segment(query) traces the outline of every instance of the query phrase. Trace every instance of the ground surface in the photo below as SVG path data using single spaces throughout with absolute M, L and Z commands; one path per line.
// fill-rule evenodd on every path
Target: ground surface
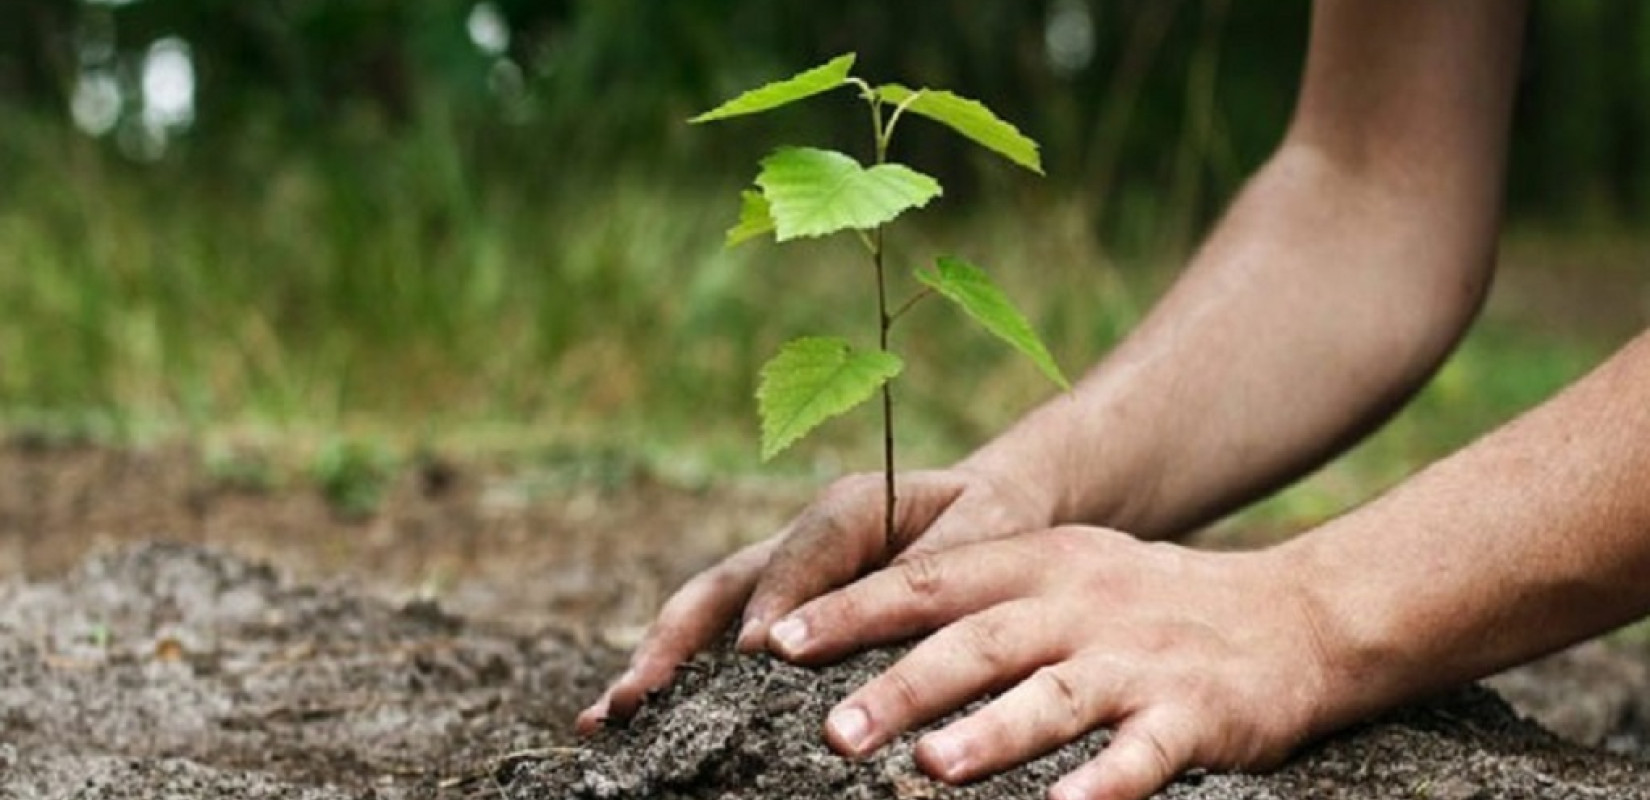
M 1030 798 L 1099 743 L 1088 741 L 1021 770 L 959 791 L 941 789 L 912 772 L 907 742 L 877 760 L 854 764 L 830 756 L 816 736 L 824 708 L 891 655 L 879 652 L 818 673 L 758 659 L 706 658 L 630 727 L 578 742 L 567 723 L 613 670 L 663 591 L 740 539 L 768 531 L 807 496 L 805 487 L 667 488 L 634 473 L 592 482 L 540 464 L 489 469 L 429 462 L 398 479 L 381 514 L 362 520 L 340 518 L 310 490 L 250 491 L 223 483 L 185 450 L 121 451 L 20 442 L 0 453 L 0 798 L 189 797 L 825 798 Z M 1650 797 L 1650 660 L 1638 644 L 1597 644 L 1496 679 L 1517 704 L 1594 748 L 1566 744 L 1521 721 L 1486 694 L 1466 693 L 1325 742 L 1271 777 L 1196 775 L 1167 794 L 1183 798 L 1390 797 Z

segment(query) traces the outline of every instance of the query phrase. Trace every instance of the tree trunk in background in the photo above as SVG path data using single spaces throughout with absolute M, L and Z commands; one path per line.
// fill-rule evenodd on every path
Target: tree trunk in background
M 74 74 L 72 27 L 74 7 L 62 0 L 7 0 L 0 31 L 0 102 L 9 102 L 41 110 L 62 110 L 67 108 L 66 102 Z

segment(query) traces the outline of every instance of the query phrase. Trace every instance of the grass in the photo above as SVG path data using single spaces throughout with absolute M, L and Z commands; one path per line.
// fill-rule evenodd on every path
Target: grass
M 724 252 L 721 235 L 733 213 L 729 189 L 631 177 L 577 192 L 524 193 L 470 176 L 431 180 L 432 147 L 415 143 L 377 153 L 366 167 L 338 158 L 271 158 L 255 185 L 231 185 L 163 168 L 140 170 L 103 158 L 85 141 L 43 138 L 29 143 L 41 168 L 16 169 L 0 202 L 0 425 L 53 436 L 132 441 L 178 436 L 283 440 L 320 450 L 335 436 L 389 441 L 393 448 L 619 447 L 683 473 L 751 468 L 754 370 L 779 342 L 800 330 L 841 328 L 836 308 L 871 308 L 859 259 L 836 242 L 783 254 L 761 244 Z M 1042 390 L 1021 386 L 1006 354 L 969 332 L 981 355 L 943 343 L 966 324 L 935 314 L 921 324 L 945 335 L 911 343 L 921 360 L 950 363 L 910 382 L 906 427 L 914 453 L 942 459 L 1006 415 L 951 403 L 952 388 L 997 371 L 1008 377 L 1000 394 L 1022 406 Z M 1018 281 L 1036 291 L 1057 281 L 1069 289 L 1082 262 L 1069 231 L 1061 253 L 997 244 L 964 249 L 977 258 L 1047 256 L 1051 264 Z M 1093 341 L 1066 292 L 1043 292 L 1045 309 L 1064 324 L 1069 363 Z M 781 462 L 780 470 L 832 470 L 849 460 L 855 422 L 815 451 L 815 463 Z M 974 243 L 1014 242 L 1006 224 L 994 235 L 972 234 Z M 906 249 L 923 252 L 919 234 Z M 940 224 L 965 230 L 969 220 Z
M 332 476 L 345 506 L 369 502 L 373 475 L 415 453 L 591 453 L 596 460 L 638 463 L 666 478 L 696 482 L 759 472 L 812 479 L 877 465 L 872 414 L 831 423 L 821 438 L 768 466 L 756 463 L 754 370 L 786 338 L 809 330 L 844 330 L 839 309 L 869 309 L 872 284 L 849 241 L 779 249 L 759 244 L 724 252 L 720 236 L 735 214 L 732 188 L 648 175 L 566 177 L 535 169 L 555 186 L 525 191 L 519 178 L 469 173 L 460 143 L 434 135 L 351 155 L 270 155 L 225 177 L 122 165 L 76 137 L 37 135 L 11 142 L 11 158 L 0 163 L 0 428 L 43 436 L 129 442 L 186 436 L 210 455 L 266 446 L 305 454 L 317 476 Z M 1522 318 L 1492 312 L 1411 408 L 1352 455 L 1239 519 L 1244 526 L 1290 527 L 1332 515 L 1550 393 L 1609 351 L 1603 338 L 1538 336 Z M 1065 368 L 1078 372 L 1135 323 L 1171 275 L 1151 262 L 1112 261 L 1098 252 L 1082 203 L 1016 196 L 991 208 L 928 220 L 891 238 L 893 251 L 912 265 L 936 253 L 935 242 L 992 270 L 1030 312 Z M 924 304 L 899 335 L 912 369 L 896 387 L 902 450 L 909 465 L 942 463 L 989 436 L 1049 392 L 1035 372 L 940 304 Z M 218 466 L 234 480 L 263 482 L 262 467 L 229 460 Z M 867 311 L 858 335 L 872 339 L 876 323 Z
M 1367 499 L 1429 463 L 1452 452 L 1546 398 L 1588 370 L 1609 353 L 1605 344 L 1544 336 L 1493 315 L 1480 322 L 1419 395 L 1387 425 L 1356 448 L 1299 483 L 1236 516 L 1221 526 L 1230 531 L 1284 533 L 1321 522 Z

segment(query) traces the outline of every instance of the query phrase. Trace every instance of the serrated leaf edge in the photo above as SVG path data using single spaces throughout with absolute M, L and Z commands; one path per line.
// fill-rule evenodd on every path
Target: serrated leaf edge
M 724 248 L 733 248 L 751 239 L 759 237 L 774 230 L 775 226 L 767 200 L 760 190 L 748 189 L 741 192 L 741 202 L 740 215 L 734 226 L 726 232 Z M 763 216 L 761 220 L 753 219 L 757 213 Z M 753 208 L 760 206 L 760 210 L 753 213 Z
M 761 413 L 762 447 L 762 460 L 767 461 L 782 452 L 824 422 L 858 407 L 870 399 L 879 388 L 896 377 L 903 371 L 904 363 L 895 353 L 879 350 L 859 350 L 845 340 L 835 337 L 802 337 L 785 343 L 779 352 L 762 367 L 756 396 Z M 877 381 L 870 386 L 864 396 L 839 409 L 827 413 L 814 423 L 777 439 L 770 438 L 770 430 L 781 429 L 780 425 L 771 424 L 766 409 L 771 367 L 790 351 L 810 344 L 829 344 L 846 351 L 846 358 L 837 369 L 837 373 L 853 362 L 854 356 L 866 356 L 883 359 L 886 363 Z M 796 419 L 799 415 L 792 414 L 788 420 Z M 782 427 L 790 427 L 788 422 Z
M 897 105 L 909 102 L 904 111 L 922 116 L 941 124 L 962 136 L 1012 162 L 1039 175 L 1045 174 L 1041 161 L 1040 145 L 1022 132 L 1013 124 L 998 115 L 982 102 L 949 91 L 926 88 L 911 89 L 897 82 L 876 87 L 875 92 L 880 99 Z M 987 124 L 999 126 L 1004 136 L 1030 152 L 1025 156 L 998 146 L 976 135 L 945 116 L 936 114 L 921 101 L 930 97 L 939 102 L 952 101 L 984 115 Z
M 787 78 L 775 81 L 747 90 L 709 110 L 689 119 L 689 124 L 697 124 L 770 111 L 840 87 L 845 84 L 857 57 L 855 53 L 847 53 L 833 58 L 825 63 L 802 71 Z M 799 94 L 784 96 L 775 101 L 757 100 L 762 93 L 778 93 L 789 84 L 800 84 L 816 76 L 828 76 L 838 74 L 836 81 L 804 90 Z M 759 103 L 750 109 L 739 107 L 753 101 Z
M 776 240 L 782 242 L 803 238 L 815 238 L 851 229 L 868 230 L 887 223 L 909 210 L 922 208 L 945 192 L 937 179 L 904 164 L 889 162 L 866 167 L 849 155 L 833 150 L 805 147 L 781 147 L 760 162 L 762 169 L 756 180 L 770 204 L 770 214 L 774 201 L 771 188 L 764 180 L 768 175 L 770 162 L 782 154 L 790 152 L 808 152 L 824 154 L 849 162 L 860 175 L 903 173 L 919 179 L 927 184 L 923 188 L 924 196 L 875 221 L 860 225 L 852 224 L 832 229 L 798 231 L 796 226 L 777 216 L 774 217 Z M 826 193 L 834 195 L 853 173 L 844 173 L 835 187 L 830 188 Z
M 915 276 L 920 282 L 936 291 L 988 332 L 1027 358 L 1047 377 L 1066 392 L 1072 389 L 1071 383 L 1031 325 L 1028 319 L 989 278 L 984 270 L 964 260 L 948 256 L 940 256 L 932 268 L 915 270 Z M 943 273 L 946 263 L 977 274 L 999 295 L 1007 312 L 1028 337 L 1025 343 L 1018 342 L 994 328 L 956 295 L 949 290 Z

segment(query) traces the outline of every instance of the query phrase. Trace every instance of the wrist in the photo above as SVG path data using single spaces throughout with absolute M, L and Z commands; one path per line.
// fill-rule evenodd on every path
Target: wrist
M 1133 529 L 1116 521 L 1112 492 L 1130 482 L 1118 479 L 1123 461 L 1114 451 L 1101 453 L 1094 443 L 1107 426 L 1102 421 L 1104 415 L 1095 411 L 1095 388 L 1091 383 L 1049 399 L 958 464 L 958 468 L 1000 478 L 1002 483 L 1021 487 L 1026 496 L 1033 499 L 1039 519 L 1048 527 L 1069 524 L 1101 525 L 1135 533 Z
M 1151 525 L 1158 481 L 1135 445 L 1143 439 L 1140 429 L 1106 422 L 1109 415 L 1099 407 L 1091 386 L 1087 392 L 1081 387 L 1073 393 L 1054 398 L 957 464 L 957 468 L 997 476 L 1026 485 L 1028 494 L 1036 496 L 1040 512 L 1050 526 L 1066 524 L 1098 525 L 1124 531 L 1143 539 L 1163 538 Z
M 967 476 L 968 482 L 986 487 L 1010 507 L 1021 528 L 1030 531 L 1060 525 L 1060 475 L 1045 468 L 1046 464 L 1033 453 L 1016 448 L 1000 446 L 1001 440 L 995 440 L 954 464 L 952 470 Z
M 1274 572 L 1286 584 L 1309 634 L 1318 687 L 1312 725 L 1316 735 L 1331 732 L 1424 694 L 1449 672 L 1445 665 L 1428 663 L 1422 649 L 1428 634 L 1402 619 L 1401 588 L 1383 577 L 1382 566 L 1360 557 L 1346 547 L 1369 533 L 1346 529 L 1357 524 L 1354 513 L 1266 551 Z

